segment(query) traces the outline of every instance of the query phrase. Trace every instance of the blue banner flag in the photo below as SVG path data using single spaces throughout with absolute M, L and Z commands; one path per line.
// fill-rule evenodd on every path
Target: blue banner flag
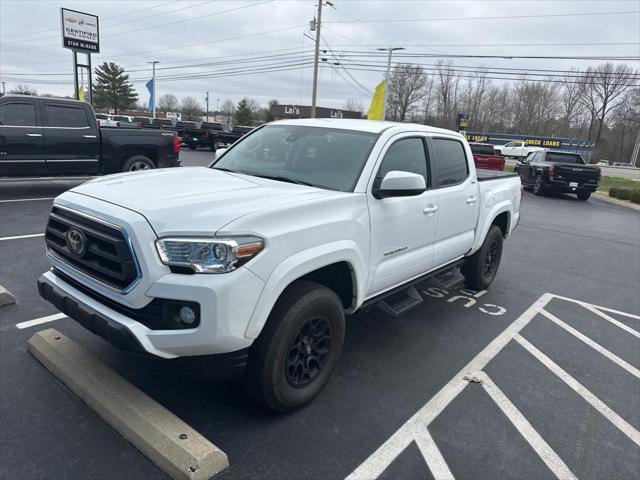
M 146 83 L 146 88 L 148 89 L 150 96 L 149 100 L 148 107 L 149 110 L 153 110 L 155 101 L 154 97 L 153 78 Z

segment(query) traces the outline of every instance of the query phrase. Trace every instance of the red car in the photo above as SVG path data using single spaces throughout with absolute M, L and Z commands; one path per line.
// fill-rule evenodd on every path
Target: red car
M 497 170 L 504 171 L 505 160 L 503 156 L 496 154 L 493 146 L 489 144 L 479 143 L 469 143 L 471 148 L 476 168 L 480 169 Z

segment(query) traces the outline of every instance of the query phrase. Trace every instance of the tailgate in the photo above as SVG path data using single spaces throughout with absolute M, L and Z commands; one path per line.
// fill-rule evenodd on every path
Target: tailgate
M 598 169 L 586 166 L 571 164 L 556 164 L 555 173 L 555 178 L 568 182 L 589 183 L 597 183 L 599 178 L 600 173 Z

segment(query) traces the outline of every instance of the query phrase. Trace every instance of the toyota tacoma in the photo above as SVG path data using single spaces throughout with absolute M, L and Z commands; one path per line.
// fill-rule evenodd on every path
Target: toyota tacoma
M 53 205 L 45 235 L 47 254 L 53 267 L 38 279 L 39 294 L 88 329 L 121 348 L 162 358 L 177 364 L 197 364 L 217 376 L 243 375 L 249 395 L 270 409 L 285 413 L 313 400 L 327 382 L 340 357 L 345 331 L 345 317 L 359 310 L 378 306 L 395 316 L 423 301 L 413 285 L 428 278 L 448 286 L 465 282 L 470 289 L 486 289 L 494 280 L 501 258 L 503 242 L 518 224 L 522 191 L 518 176 L 507 172 L 476 171 L 471 150 L 463 136 L 455 132 L 418 125 L 360 120 L 280 120 L 255 129 L 221 154 L 209 167 L 168 169 L 119 174 L 94 179 L 58 196 Z

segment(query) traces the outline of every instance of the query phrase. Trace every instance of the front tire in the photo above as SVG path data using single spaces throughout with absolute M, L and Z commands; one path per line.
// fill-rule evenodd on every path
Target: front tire
M 543 194 L 543 183 L 542 176 L 538 174 L 535 178 L 532 190 L 534 194 L 539 196 Z
M 125 161 L 122 167 L 122 172 L 139 171 L 144 170 L 155 169 L 156 167 L 155 163 L 150 159 L 143 155 L 134 155 Z
M 297 409 L 314 399 L 325 386 L 339 359 L 343 345 L 345 324 L 343 305 L 336 293 L 326 287 L 312 282 L 298 281 L 285 290 L 271 313 L 263 330 L 251 349 L 245 376 L 245 386 L 250 396 L 271 410 L 282 413 Z
M 466 260 L 461 270 L 465 278 L 466 285 L 475 290 L 484 290 L 489 287 L 495 278 L 500 264 L 503 246 L 503 236 L 502 232 L 498 226 L 492 225 L 489 230 L 483 244 L 479 250 Z
M 578 200 L 585 201 L 589 199 L 591 195 L 591 192 L 585 191 L 579 191 L 578 193 L 577 191 L 577 196 Z

